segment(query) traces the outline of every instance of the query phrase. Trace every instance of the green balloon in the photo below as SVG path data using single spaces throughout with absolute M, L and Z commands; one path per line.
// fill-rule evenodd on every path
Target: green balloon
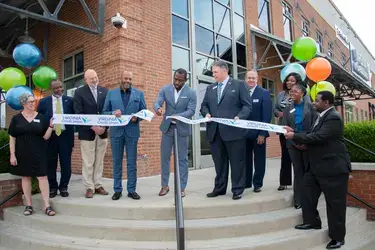
M 35 86 L 41 89 L 49 89 L 49 87 L 51 80 L 54 80 L 58 78 L 58 76 L 56 72 L 51 68 L 47 66 L 41 66 L 36 69 L 35 70 L 32 75 L 32 79 Z
M 26 85 L 26 77 L 24 73 L 19 69 L 14 67 L 4 68 L 0 73 L 0 88 L 1 88 L 5 91 L 7 91 L 13 87 L 24 85 Z
M 295 41 L 292 46 L 292 55 L 297 59 L 302 61 L 306 61 L 310 60 L 315 57 L 317 51 L 317 47 L 316 42 L 313 38 L 309 37 L 301 37 Z

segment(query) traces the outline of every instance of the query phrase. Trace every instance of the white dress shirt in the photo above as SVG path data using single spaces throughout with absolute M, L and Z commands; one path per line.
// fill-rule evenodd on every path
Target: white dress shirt
M 185 86 L 185 85 L 177 92 L 176 88 L 173 86 L 174 90 L 174 100 L 176 104 L 177 102 L 179 97 L 182 91 Z
M 253 88 L 250 88 L 250 97 L 252 97 L 252 95 L 254 92 L 257 86 L 256 84 Z
M 229 76 L 227 76 L 227 78 L 221 83 L 223 84 L 221 90 L 220 97 L 221 99 L 224 90 L 229 80 Z

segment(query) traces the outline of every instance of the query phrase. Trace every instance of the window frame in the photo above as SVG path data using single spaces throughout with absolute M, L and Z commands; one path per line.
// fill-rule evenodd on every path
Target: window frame
M 306 18 L 302 17 L 302 35 L 306 37 L 308 37 L 310 33 L 310 23 Z
M 263 5 L 261 10 L 259 14 L 259 6 L 258 7 L 258 25 L 260 29 L 266 32 L 271 33 L 273 32 L 272 27 L 272 22 L 271 13 L 270 6 L 271 8 L 270 1 L 271 0 L 258 0 L 258 5 L 259 5 L 259 1 L 263 1 Z M 267 16 L 268 26 L 268 30 L 266 30 L 262 27 L 259 24 L 259 19 L 264 10 L 265 4 L 267 5 Z
M 68 89 L 66 87 L 66 82 L 79 78 L 83 77 L 84 75 L 84 67 L 82 73 L 75 74 L 75 65 L 76 61 L 75 58 L 77 55 L 82 53 L 83 63 L 83 68 L 84 66 L 84 51 L 83 49 L 79 49 L 75 51 L 66 55 L 62 58 L 62 80 L 64 91 L 67 96 L 68 92 L 67 94 Z M 72 58 L 72 63 L 73 75 L 69 77 L 65 78 L 65 61 L 69 59 Z M 80 85 L 82 86 L 78 86 L 77 88 L 84 86 L 85 85 Z
M 272 103 L 272 108 L 275 104 L 277 95 L 276 93 L 276 89 L 275 80 L 267 77 L 261 77 L 261 87 L 269 91 Z M 275 123 L 276 121 L 276 120 L 275 116 L 272 116 L 271 123 Z M 273 84 L 273 87 L 271 91 L 270 87 L 270 82 L 274 83 Z M 263 82 L 265 79 L 266 83 L 267 86 L 265 86 L 264 87 Z
M 316 41 L 319 47 L 320 53 L 324 53 L 323 42 L 323 34 L 318 30 L 316 30 Z M 320 40 L 319 38 L 320 36 Z
M 286 24 L 284 22 L 284 18 L 288 19 L 289 21 L 289 22 L 290 40 L 286 38 L 286 35 L 284 31 L 284 39 L 289 41 L 293 41 L 293 23 L 292 25 L 293 19 L 293 12 L 292 8 L 286 1 L 282 1 L 283 15 L 283 30 L 285 30 L 285 26 Z
M 332 42 L 328 42 L 328 46 L 327 55 L 328 56 L 333 59 L 334 57 L 334 44 Z

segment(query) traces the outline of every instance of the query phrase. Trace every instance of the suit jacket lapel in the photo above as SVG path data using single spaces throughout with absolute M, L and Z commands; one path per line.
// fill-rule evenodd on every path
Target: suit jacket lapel
M 131 101 L 132 103 L 134 98 L 135 92 L 132 88 L 130 95 L 128 103 L 125 110 L 126 113 L 126 111 L 131 104 Z
M 47 105 L 46 109 L 46 113 L 52 116 L 53 116 L 53 102 L 52 95 L 50 96 L 46 99 L 46 105 Z
M 317 117 L 319 117 L 319 121 L 317 125 L 314 127 L 312 131 L 316 131 L 319 127 L 320 128 L 325 118 L 332 112 L 333 108 L 331 109 L 324 114 L 323 117 L 320 117 L 320 115 Z
M 232 78 L 229 78 L 229 79 L 223 91 L 222 92 L 221 98 L 219 102 L 219 104 L 220 104 L 229 88 L 230 88 L 230 86 L 232 82 Z
M 295 107 L 293 101 L 290 105 L 290 108 L 289 113 L 288 115 L 290 124 L 294 127 L 292 128 L 295 128 L 295 111 L 291 113 L 290 112 L 291 111 L 294 109 L 295 109 Z
M 104 101 L 101 101 L 106 98 L 105 94 L 100 86 L 97 86 L 97 100 L 96 104 L 98 109 L 98 112 L 101 113 L 103 108 Z M 95 100 L 93 96 L 92 96 L 94 103 L 95 101 Z

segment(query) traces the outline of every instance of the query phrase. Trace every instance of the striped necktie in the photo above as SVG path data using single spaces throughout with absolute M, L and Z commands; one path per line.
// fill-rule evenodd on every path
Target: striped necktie
M 217 94 L 217 104 L 219 104 L 221 98 L 221 94 L 223 85 L 223 83 L 218 83 Z

